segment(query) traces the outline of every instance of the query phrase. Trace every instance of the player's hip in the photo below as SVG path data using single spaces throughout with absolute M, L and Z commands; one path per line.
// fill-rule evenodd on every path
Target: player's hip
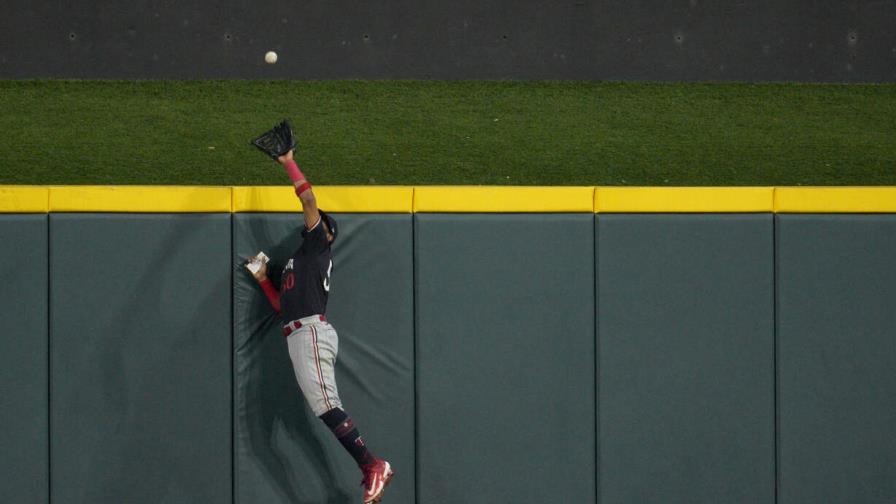
M 321 330 L 335 331 L 327 320 L 326 315 L 319 314 L 315 314 L 309 316 L 289 321 L 282 326 L 282 333 L 284 337 L 289 337 L 297 332 L 307 334 L 311 333 L 311 328 L 316 327 L 319 333 Z
M 306 322 L 299 324 L 290 323 L 284 326 L 284 333 L 289 330 L 287 337 L 287 343 L 290 348 L 305 348 L 304 353 L 312 351 L 335 355 L 338 351 L 338 336 L 335 329 L 324 317 L 315 314 L 315 316 L 303 318 L 292 322 Z

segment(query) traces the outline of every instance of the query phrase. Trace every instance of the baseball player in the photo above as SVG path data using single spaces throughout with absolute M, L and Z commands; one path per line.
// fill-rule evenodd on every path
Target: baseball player
M 337 389 L 334 372 L 338 349 L 338 334 L 326 319 L 326 308 L 333 267 L 331 247 L 338 233 L 336 221 L 318 208 L 312 187 L 293 159 L 295 141 L 288 123 L 284 121 L 271 131 L 278 135 L 280 144 L 270 151 L 260 146 L 281 164 L 291 179 L 301 204 L 304 217 L 303 242 L 288 261 L 282 273 L 278 291 L 267 276 L 267 265 L 262 263 L 254 276 L 272 306 L 284 319 L 283 329 L 297 381 L 304 396 L 313 411 L 327 426 L 356 462 L 363 473 L 364 504 L 379 502 L 394 473 L 389 463 L 372 455 L 349 416 L 343 409 Z

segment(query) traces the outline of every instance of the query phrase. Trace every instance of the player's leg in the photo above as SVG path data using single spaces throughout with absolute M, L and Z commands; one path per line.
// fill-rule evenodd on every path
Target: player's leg
M 323 412 L 315 411 L 316 415 L 323 421 L 346 450 L 355 460 L 360 468 L 373 463 L 376 459 L 369 451 L 353 421 L 344 410 L 338 396 L 338 390 L 335 379 L 335 365 L 338 352 L 338 336 L 334 328 L 328 323 L 311 325 L 312 335 L 312 341 L 316 341 L 319 362 L 321 389 L 331 399 L 330 404 L 331 408 Z
M 312 324 L 301 328 L 288 338 L 288 345 L 297 380 L 305 398 L 315 415 L 323 421 L 361 468 L 376 460 L 369 451 L 353 421 L 343 409 L 335 379 L 335 365 L 338 352 L 338 336 L 330 324 Z
M 335 407 L 341 407 L 337 392 L 333 389 L 327 387 L 323 376 L 325 372 L 326 360 L 326 353 L 322 356 L 321 348 L 312 325 L 306 325 L 294 332 L 286 339 L 297 382 L 309 406 L 317 417 Z
M 365 490 L 364 503 L 378 502 L 394 473 L 389 463 L 376 457 L 371 454 L 349 415 L 343 410 L 335 380 L 335 364 L 338 351 L 338 337 L 335 330 L 328 323 L 305 326 L 289 337 L 288 343 L 296 374 L 302 392 L 314 412 L 327 426 L 349 454 L 353 457 L 364 475 L 363 483 Z
M 386 487 L 392 479 L 394 473 L 389 462 L 378 458 L 372 455 L 367 448 L 358 430 L 346 412 L 340 408 L 335 408 L 319 416 L 329 428 L 337 439 L 355 460 L 363 474 L 362 484 L 364 488 L 364 503 L 370 503 L 379 502 Z
M 365 504 L 379 502 L 386 487 L 390 482 L 394 474 L 389 462 L 373 456 L 369 451 L 359 432 L 346 412 L 339 406 L 319 416 L 331 430 L 343 446 L 353 457 L 363 473 L 364 499 Z M 325 389 L 338 395 L 335 380 L 335 363 L 338 350 L 338 337 L 334 328 L 329 323 L 323 323 L 315 328 L 319 336 L 318 340 L 327 358 L 323 366 L 324 371 L 323 379 L 326 384 Z

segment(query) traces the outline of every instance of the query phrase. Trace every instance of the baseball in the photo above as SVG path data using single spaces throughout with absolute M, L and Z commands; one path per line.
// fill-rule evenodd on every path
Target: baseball
M 275 64 L 278 58 L 277 53 L 273 51 L 268 51 L 265 55 L 264 60 L 269 64 Z

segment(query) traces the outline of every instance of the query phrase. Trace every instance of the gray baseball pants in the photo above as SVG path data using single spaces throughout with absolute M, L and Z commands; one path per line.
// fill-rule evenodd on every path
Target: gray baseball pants
M 342 408 L 335 380 L 335 367 L 338 350 L 338 337 L 334 328 L 327 321 L 321 321 L 319 314 L 298 320 L 302 325 L 287 337 L 288 349 L 298 384 L 305 398 L 315 415 L 319 416 L 335 408 Z

